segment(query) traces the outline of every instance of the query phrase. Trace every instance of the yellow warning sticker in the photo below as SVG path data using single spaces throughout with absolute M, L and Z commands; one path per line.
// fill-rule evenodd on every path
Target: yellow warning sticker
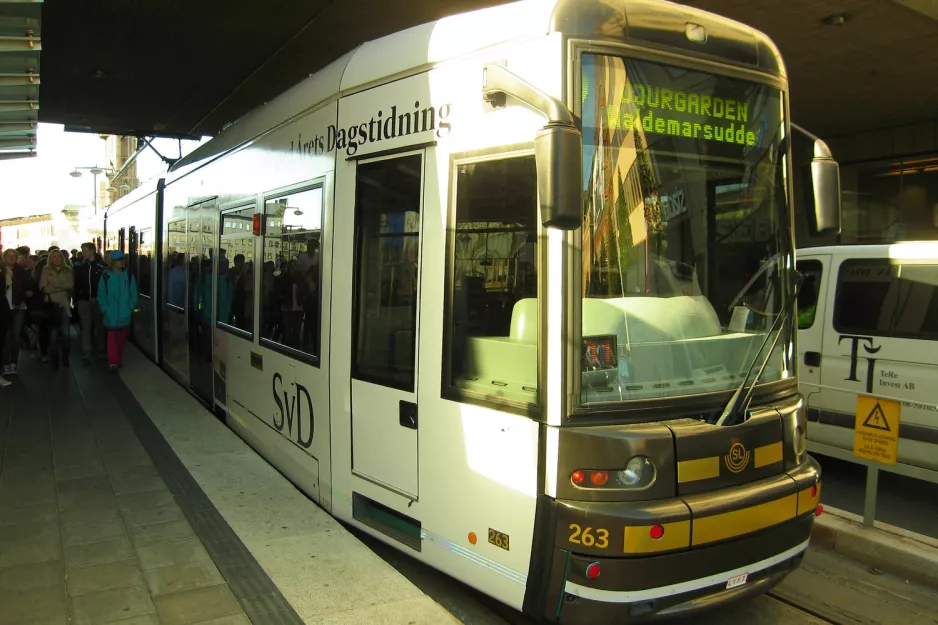
M 896 464 L 898 446 L 900 415 L 900 402 L 869 396 L 859 395 L 857 405 L 853 452 L 855 456 L 891 465 Z

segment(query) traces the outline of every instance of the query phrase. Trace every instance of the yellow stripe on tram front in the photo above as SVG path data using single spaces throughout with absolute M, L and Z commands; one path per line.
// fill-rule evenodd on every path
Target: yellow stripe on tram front
M 798 509 L 798 497 L 795 493 L 784 497 L 754 506 L 711 516 L 693 519 L 692 546 L 719 541 L 754 532 L 786 521 L 794 518 Z

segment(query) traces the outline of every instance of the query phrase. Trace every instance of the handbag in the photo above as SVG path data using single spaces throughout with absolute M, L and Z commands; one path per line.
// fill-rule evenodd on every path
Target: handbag
M 50 300 L 52 299 L 47 295 L 37 307 L 30 311 L 30 318 L 32 322 L 41 325 L 53 325 L 59 322 L 61 318 L 61 307 Z

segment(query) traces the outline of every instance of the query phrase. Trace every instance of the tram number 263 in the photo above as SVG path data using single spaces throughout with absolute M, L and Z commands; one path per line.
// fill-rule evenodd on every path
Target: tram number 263
M 490 528 L 488 529 L 488 542 L 507 551 L 510 549 L 509 539 L 509 535 Z
M 600 528 L 596 529 L 589 527 L 582 528 L 579 524 L 570 524 L 569 527 L 571 533 L 567 541 L 574 544 L 580 544 L 586 547 L 594 547 L 600 549 L 604 549 L 608 547 L 609 543 L 609 534 L 608 530 Z

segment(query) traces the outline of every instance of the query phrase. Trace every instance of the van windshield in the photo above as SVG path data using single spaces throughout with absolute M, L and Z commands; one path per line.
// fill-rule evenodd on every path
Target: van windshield
M 737 387 L 753 362 L 767 357 L 757 353 L 776 316 L 791 305 L 791 250 L 790 215 L 786 202 L 783 95 L 770 86 L 642 61 L 588 54 L 582 60 L 584 223 L 582 230 L 582 307 L 581 402 L 585 405 L 725 391 Z M 760 383 L 775 381 L 792 375 L 786 359 L 793 329 L 786 327 Z

